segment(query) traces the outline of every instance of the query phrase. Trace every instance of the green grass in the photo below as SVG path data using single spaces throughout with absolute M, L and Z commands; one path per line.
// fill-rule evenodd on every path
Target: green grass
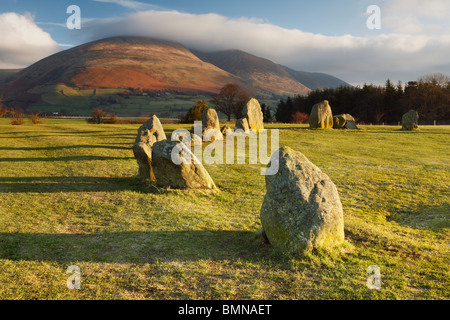
M 10 119 L 0 119 L 0 299 L 449 299 L 449 243 L 450 127 L 422 127 L 418 132 L 401 132 L 398 127 L 380 126 L 364 126 L 359 131 L 309 130 L 303 125 L 272 125 L 267 127 L 280 129 L 280 145 L 287 145 L 303 153 L 336 183 L 344 209 L 346 244 L 339 249 L 316 251 L 301 257 L 285 256 L 265 243 L 261 235 L 259 212 L 265 192 L 265 182 L 258 165 L 206 165 L 221 192 L 189 191 L 155 188 L 136 179 L 137 165 L 131 149 L 139 125 L 89 125 L 83 120 L 48 119 L 41 125 L 10 126 Z M 77 264 L 82 270 L 81 290 L 68 290 L 66 268 Z M 367 269 L 372 264 L 381 268 L 381 290 L 370 290 L 366 287 Z M 165 125 L 166 132 L 191 126 Z

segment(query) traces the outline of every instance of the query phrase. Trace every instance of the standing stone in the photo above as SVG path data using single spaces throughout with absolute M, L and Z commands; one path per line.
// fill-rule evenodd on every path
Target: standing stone
M 185 144 L 177 141 L 164 140 L 154 143 L 152 153 L 152 165 L 157 185 L 164 187 L 169 187 L 179 189 L 216 189 L 216 186 L 208 173 L 198 159 Z M 177 157 L 173 159 L 172 153 Z
M 211 108 L 210 108 L 203 110 L 202 119 L 202 126 L 205 128 L 212 129 L 216 129 L 220 130 L 220 124 L 218 116 L 216 110 Z
M 249 131 L 249 127 L 248 123 L 247 118 L 240 118 L 242 119 L 237 119 L 236 122 L 235 127 L 235 131 L 239 129 L 243 130 L 246 133 L 250 132 Z
M 202 133 L 203 141 L 210 141 L 223 140 L 223 135 L 220 129 L 220 124 L 218 116 L 216 110 L 211 108 L 203 110 L 202 119 Z
M 327 100 L 323 100 L 325 101 L 318 103 L 314 105 L 311 111 L 309 118 L 309 124 L 311 129 L 324 128 L 333 128 L 333 117 L 332 113 L 331 108 Z
M 344 240 L 344 226 L 342 205 L 335 185 L 328 176 L 306 158 L 303 154 L 288 147 L 283 147 L 277 151 L 280 158 L 272 156 L 271 161 L 279 161 L 279 171 L 273 175 L 265 175 L 267 191 L 261 208 L 260 215 L 263 228 L 268 240 L 274 247 L 291 254 L 307 252 L 315 248 L 333 247 L 342 244 Z M 269 163 L 269 167 L 273 164 Z
M 356 122 L 354 118 L 349 114 L 341 114 L 339 115 L 333 116 L 333 128 L 336 129 L 341 129 L 345 128 L 350 129 L 357 129 Z
M 257 99 L 253 98 L 250 98 L 245 105 L 242 113 L 244 118 L 246 118 L 248 123 L 249 129 L 255 132 L 259 132 L 259 131 L 264 129 L 263 116 L 262 110 L 260 105 Z
M 401 125 L 402 123 L 402 130 L 408 130 L 410 131 L 418 128 L 418 121 L 419 117 L 418 113 L 414 110 L 410 110 L 402 116 L 402 120 Z
M 154 176 L 151 163 L 152 163 L 152 145 L 158 141 L 165 140 L 166 136 L 160 121 L 156 115 L 153 115 L 149 120 L 138 129 L 138 134 L 136 138 L 135 143 L 133 146 L 133 152 L 136 159 L 138 163 L 139 167 L 138 175 L 145 179 L 149 179 L 155 182 L 155 176 Z

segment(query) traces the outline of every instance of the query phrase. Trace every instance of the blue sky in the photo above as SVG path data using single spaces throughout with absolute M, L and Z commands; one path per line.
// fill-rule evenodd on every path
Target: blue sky
M 180 42 L 186 46 L 206 50 L 240 49 L 299 70 L 324 72 L 332 74 L 354 84 L 361 84 L 365 82 L 382 83 L 387 79 L 404 81 L 413 80 L 426 73 L 441 72 L 450 75 L 450 0 L 428 0 L 425 4 L 418 0 L 365 0 L 317 1 L 287 0 L 269 1 L 265 0 L 191 1 L 171 0 L 167 1 L 101 0 L 38 1 L 28 0 L 2 0 L 0 11 L 0 51 L 0 68 L 15 67 L 24 67 L 52 53 L 93 40 L 116 35 L 134 35 L 159 37 Z M 66 10 L 69 5 L 77 5 L 81 8 L 82 30 L 68 30 L 65 24 L 68 17 Z M 366 26 L 368 5 L 378 5 L 381 10 L 381 30 L 371 30 Z

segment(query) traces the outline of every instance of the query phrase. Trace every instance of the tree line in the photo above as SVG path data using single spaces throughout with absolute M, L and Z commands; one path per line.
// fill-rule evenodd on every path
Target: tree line
M 359 123 L 396 123 L 401 120 L 402 115 L 410 109 L 416 110 L 419 114 L 420 118 L 428 121 L 439 120 L 450 121 L 450 78 L 444 74 L 438 73 L 424 76 L 415 81 L 411 81 L 404 85 L 400 82 L 395 85 L 388 79 L 383 87 L 371 84 L 365 84 L 361 87 L 342 86 L 338 88 L 315 90 L 304 96 L 300 95 L 279 100 L 275 114 L 276 121 L 286 123 L 296 122 L 298 118 L 310 114 L 313 105 L 324 100 L 328 100 L 334 114 L 350 113 Z

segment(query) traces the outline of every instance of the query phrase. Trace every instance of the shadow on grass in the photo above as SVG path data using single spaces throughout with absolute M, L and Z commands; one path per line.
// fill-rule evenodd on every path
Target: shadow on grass
M 104 145 L 73 145 L 65 146 L 43 147 L 0 147 L 0 150 L 24 151 L 37 151 L 46 150 L 50 151 L 52 150 L 73 149 L 108 149 L 127 150 L 131 150 L 131 147 L 124 147 L 112 145 L 108 145 L 106 144 Z M 123 144 L 131 145 L 130 143 L 120 143 Z
M 435 135 L 436 134 L 442 135 L 446 135 L 450 134 L 450 132 L 438 131 L 428 131 L 414 130 L 412 131 L 404 130 L 400 129 L 393 129 L 389 131 L 385 130 L 363 130 L 365 129 L 359 130 L 350 130 L 348 131 L 357 132 L 361 132 L 365 134 L 393 134 L 397 134 L 401 133 L 413 135 L 418 134 L 427 134 L 425 135 L 431 134 Z
M 99 156 L 70 156 L 66 157 L 41 157 L 19 158 L 0 158 L 0 162 L 44 162 L 65 161 L 75 161 L 108 160 L 127 160 L 134 159 L 134 157 L 119 157 Z
M 169 261 L 198 261 L 208 259 L 236 261 L 240 259 L 254 261 L 266 259 L 273 253 L 270 246 L 264 242 L 261 235 L 255 232 L 243 231 L 154 231 L 152 232 L 117 232 L 80 235 L 72 234 L 58 234 L 0 233 L 0 259 L 35 261 L 47 261 L 70 264 L 76 262 L 131 263 L 150 263 L 158 260 Z
M 116 178 L 98 177 L 89 177 L 83 176 L 81 177 L 0 177 L 0 193 L 48 193 L 71 192 L 105 192 L 128 191 L 136 191 L 146 193 L 160 193 L 165 191 L 158 190 L 154 185 L 147 185 L 141 180 L 135 177 Z
M 400 225 L 418 229 L 424 229 L 433 231 L 439 233 L 446 229 L 450 228 L 450 222 L 449 218 L 450 207 L 448 203 L 443 203 L 438 206 L 425 206 L 421 205 L 416 207 L 410 207 L 407 209 L 393 209 L 389 210 L 390 214 L 387 218 L 388 221 L 394 221 Z

